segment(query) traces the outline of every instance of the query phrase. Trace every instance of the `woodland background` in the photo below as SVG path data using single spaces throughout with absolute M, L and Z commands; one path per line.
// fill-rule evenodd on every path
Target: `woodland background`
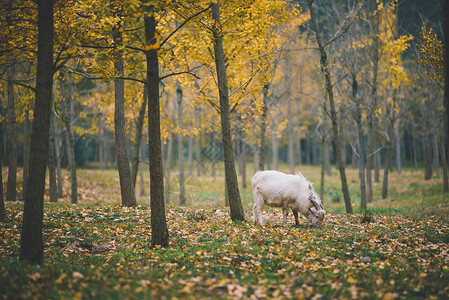
M 1 141 L 0 160 L 2 167 L 1 218 L 5 222 L 1 232 L 3 252 L 1 273 L 3 294 L 42 297 L 125 297 L 184 296 L 193 293 L 223 297 L 357 297 L 373 295 L 380 297 L 445 297 L 444 283 L 448 277 L 448 226 L 447 127 L 444 99 L 445 78 L 443 14 L 440 1 L 350 1 L 328 0 L 304 1 L 105 1 L 101 0 L 35 1 L 1 1 L 0 60 Z M 279 212 L 268 210 L 268 225 L 263 229 L 250 225 L 252 199 L 249 180 L 256 170 L 277 169 L 291 174 L 300 171 L 314 184 L 330 216 L 322 229 L 280 228 Z M 43 16 L 51 11 L 54 19 L 44 25 Z M 46 45 L 53 45 L 49 55 L 39 56 Z M 44 270 L 22 262 L 45 263 Z M 44 293 L 42 289 L 56 279 L 56 286 Z M 44 134 L 32 141 L 32 131 Z M 98 268 L 97 274 L 81 265 Z M 47 56 L 47 67 L 38 64 Z M 304 279 L 312 273 L 316 282 Z M 68 258 L 71 268 L 63 267 Z M 39 81 L 44 72 L 48 80 Z M 47 103 L 43 111 L 38 104 Z

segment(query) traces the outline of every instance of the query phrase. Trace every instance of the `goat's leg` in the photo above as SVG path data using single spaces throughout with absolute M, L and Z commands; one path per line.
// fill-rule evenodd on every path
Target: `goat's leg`
M 261 193 L 258 187 L 257 187 L 253 190 L 253 194 L 255 201 L 255 202 L 253 206 L 253 217 L 255 224 L 258 224 L 262 226 L 264 225 L 263 218 L 263 214 L 262 214 L 264 207 L 264 201 Z
M 298 226 L 299 226 L 298 211 L 298 210 L 293 209 L 293 211 L 292 209 L 295 220 L 295 225 Z

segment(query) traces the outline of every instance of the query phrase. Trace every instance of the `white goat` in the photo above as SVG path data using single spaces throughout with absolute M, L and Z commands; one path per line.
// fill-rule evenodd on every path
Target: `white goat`
M 293 210 L 296 226 L 299 226 L 298 212 L 301 212 L 308 220 L 308 226 L 320 226 L 324 218 L 326 213 L 322 205 L 321 200 L 314 190 L 312 183 L 306 180 L 304 176 L 300 173 L 293 175 L 271 170 L 266 171 L 260 171 L 256 172 L 251 181 L 252 188 L 255 201 L 253 208 L 253 215 L 255 223 L 264 226 L 262 213 L 265 204 L 272 207 L 281 207 L 283 214 L 283 225 L 286 226 L 289 209 Z

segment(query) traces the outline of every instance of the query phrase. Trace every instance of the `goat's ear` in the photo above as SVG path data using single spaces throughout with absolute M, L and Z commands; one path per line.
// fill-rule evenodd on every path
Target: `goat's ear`
M 308 209 L 313 213 L 316 213 L 316 208 L 313 206 Z

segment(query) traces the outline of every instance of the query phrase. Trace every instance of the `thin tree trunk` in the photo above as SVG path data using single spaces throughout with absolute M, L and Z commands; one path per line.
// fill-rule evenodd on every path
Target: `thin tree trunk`
M 117 163 L 119 175 L 122 205 L 128 207 L 134 206 L 137 204 L 136 199 L 134 185 L 135 180 L 133 180 L 130 169 L 128 155 L 127 151 L 126 136 L 125 102 L 124 71 L 124 67 L 122 57 L 122 50 L 115 49 L 115 60 L 114 65 L 117 77 L 114 81 L 115 91 L 115 112 L 114 116 L 115 134 L 115 139 Z M 120 25 L 119 25 L 113 29 L 113 37 L 116 45 L 120 46 L 123 44 L 122 37 L 122 33 L 120 29 Z M 117 14 L 121 14 L 121 12 L 117 12 Z
M 15 107 L 14 90 L 14 86 L 15 66 L 13 63 L 7 70 L 8 79 L 7 84 L 8 112 L 9 134 L 9 149 L 8 172 L 8 176 L 6 196 L 6 201 L 17 201 L 17 141 L 16 124 Z
M 177 93 L 178 115 L 178 132 L 177 136 L 178 148 L 178 152 L 179 174 L 179 201 L 180 205 L 185 205 L 186 201 L 185 195 L 184 172 L 184 158 L 182 130 L 182 122 L 183 120 L 182 115 L 183 109 L 182 96 L 182 90 L 178 83 L 176 91 Z
M 321 149 L 322 149 L 321 156 L 321 166 L 320 179 L 321 177 L 320 184 L 320 197 L 323 202 L 324 196 L 324 192 L 325 172 L 325 154 L 323 150 L 325 146 L 326 140 L 326 133 L 327 127 L 326 129 L 327 119 L 326 114 L 327 106 L 326 108 L 327 97 L 327 93 L 324 99 L 324 103 L 322 111 L 323 124 L 322 128 L 322 132 Z
M 170 203 L 170 188 L 171 172 L 172 164 L 173 166 L 174 157 L 173 153 L 174 135 L 172 131 L 169 131 L 168 135 L 166 164 L 165 169 L 165 200 L 167 204 Z M 176 98 L 174 98 L 173 101 L 172 109 L 170 115 L 170 122 L 171 126 L 174 126 L 175 122 L 176 114 Z M 169 105 L 170 94 L 168 93 L 167 93 L 167 108 Z
M 61 167 L 61 161 L 60 146 L 59 133 L 56 121 L 56 118 L 53 117 L 51 122 L 50 126 L 53 127 L 54 132 L 55 146 L 55 160 L 56 164 L 57 184 L 57 192 L 58 198 L 62 198 L 63 196 L 63 183 Z
M 137 174 L 139 169 L 140 157 L 141 146 L 143 126 L 146 111 L 148 95 L 147 86 L 146 84 L 144 87 L 143 97 L 138 117 L 136 121 L 136 131 L 135 135 L 134 148 L 132 164 L 132 168 L 131 172 L 133 181 L 134 188 L 135 188 L 137 179 Z
M 156 48 L 145 52 L 147 65 L 148 101 L 148 128 L 149 150 L 150 189 L 150 198 L 151 220 L 152 236 L 151 243 L 152 247 L 159 245 L 165 247 L 169 246 L 169 234 L 166 220 L 164 194 L 163 171 L 163 166 L 161 148 L 160 104 L 159 101 L 159 76 L 158 53 Z M 145 37 L 147 45 L 152 46 L 156 43 L 155 32 L 156 34 L 156 21 L 154 15 L 150 16 L 145 16 L 144 20 L 145 24 Z
M 58 198 L 57 189 L 56 166 L 55 140 L 55 130 L 54 126 L 52 126 L 54 121 L 53 119 L 55 118 L 54 114 L 51 114 L 50 121 L 50 131 L 49 136 L 50 134 L 49 147 L 49 158 L 48 162 L 49 174 L 49 198 L 50 202 L 57 202 Z
M 29 172 L 29 167 L 30 145 L 31 123 L 29 116 L 29 112 L 26 108 L 25 112 L 24 129 L 24 145 L 23 166 L 23 174 L 22 193 L 22 197 L 23 199 L 23 194 L 26 189 L 27 180 Z
M 239 136 L 239 167 L 240 175 L 242 179 L 242 187 L 245 188 L 247 187 L 246 170 L 246 145 L 244 141 L 245 135 L 245 134 L 244 130 L 241 130 Z
M 229 95 L 223 46 L 223 34 L 220 21 L 220 11 L 219 4 L 212 4 L 211 6 L 212 18 L 217 26 L 213 26 L 214 52 L 220 100 L 220 108 L 222 136 L 225 166 L 225 175 L 230 205 L 231 217 L 232 221 L 244 221 L 244 213 L 240 196 L 234 159 L 234 153 L 232 147 L 230 111 Z
M 435 172 L 436 170 L 436 176 L 439 177 L 440 175 L 439 169 L 440 167 L 439 163 L 440 161 L 439 154 L 439 150 L 437 136 L 436 130 L 434 130 L 432 134 L 433 136 L 433 145 L 434 143 L 433 150 L 433 154 L 434 161 L 433 161 Z
M 443 141 L 440 146 L 441 148 L 441 155 L 443 171 L 443 191 L 444 193 L 448 193 L 449 192 L 448 177 L 448 164 L 447 159 L 445 153 L 445 144 Z M 443 138 L 444 140 L 444 137 Z
M 263 104 L 262 108 L 261 125 L 261 130 L 260 145 L 258 148 L 258 170 L 259 170 L 263 171 L 265 166 L 265 141 L 267 124 L 268 102 L 268 96 L 269 84 L 265 84 L 263 88 Z
M 193 172 L 193 137 L 191 133 L 189 134 L 188 139 L 188 175 L 189 177 L 192 176 Z M 190 132 L 192 131 L 192 128 L 190 128 Z
M 361 100 L 358 96 L 358 84 L 356 78 L 356 76 L 353 72 L 352 77 L 352 97 L 355 104 L 355 109 L 354 118 L 356 122 L 357 126 L 358 142 L 358 148 L 359 152 L 358 161 L 359 172 L 361 209 L 363 211 L 367 209 L 366 196 L 365 173 L 365 158 L 366 156 L 364 142 L 364 136 L 363 132 L 362 121 Z
M 287 152 L 288 159 L 288 163 L 290 167 L 290 173 L 293 174 L 295 173 L 295 160 L 294 147 L 293 128 L 292 124 L 290 123 L 293 117 L 289 116 L 289 122 L 287 125 L 288 145 L 288 154 Z M 290 108 L 289 111 L 291 110 Z
M 353 211 L 352 208 L 344 165 L 341 153 L 340 143 L 337 122 L 337 117 L 333 94 L 331 76 L 327 60 L 327 54 L 324 48 L 319 34 L 317 22 L 313 9 L 313 0 L 308 0 L 309 11 L 311 16 L 312 24 L 314 29 L 317 42 L 320 51 L 321 57 L 320 61 L 321 63 L 321 70 L 325 78 L 326 84 L 326 88 L 328 95 L 330 107 L 330 113 L 332 124 L 333 139 L 334 139 L 338 168 L 339 168 L 343 194 L 347 213 L 352 214 Z
M 143 168 L 141 162 L 139 165 L 139 194 L 140 196 L 144 196 L 145 194 L 145 185 L 143 172 Z
M 276 170 L 278 169 L 278 158 L 279 154 L 278 153 L 279 143 L 277 135 L 277 133 L 279 122 L 279 112 L 276 112 L 273 117 L 274 125 L 273 123 L 272 132 L 272 155 L 273 169 Z
M 388 180 L 389 170 L 391 166 L 391 162 L 393 154 L 392 151 L 390 144 L 388 144 L 386 148 L 386 155 L 384 172 L 382 190 L 382 199 L 386 199 L 388 195 Z
M 30 166 L 27 188 L 24 194 L 23 226 L 22 227 L 20 247 L 20 260 L 29 262 L 33 264 L 42 264 L 43 258 L 43 241 L 42 236 L 43 214 L 43 205 L 45 186 L 45 177 L 49 146 L 49 134 L 52 94 L 53 76 L 54 72 L 53 59 L 53 37 L 54 33 L 53 20 L 53 0 L 42 0 L 37 2 L 38 12 L 38 40 L 37 61 L 35 105 L 31 139 L 31 151 L 29 160 Z
M 0 221 L 1 223 L 5 223 L 7 219 L 6 212 L 4 197 L 3 180 L 2 168 L 3 164 L 2 150 L 3 146 L 3 104 L 0 98 Z
M 197 176 L 200 177 L 201 175 L 201 159 L 200 154 L 201 140 L 201 136 L 202 132 L 199 132 L 195 137 L 195 157 L 197 168 Z M 196 110 L 195 108 L 195 125 L 196 129 L 199 129 L 201 125 L 200 122 L 201 118 L 200 117 L 200 112 L 198 107 Z
M 424 150 L 425 170 L 425 180 L 427 180 L 431 179 L 433 171 L 432 166 L 433 161 L 432 154 L 432 148 L 431 146 L 429 137 L 430 133 L 425 133 L 423 138 L 424 142 Z
M 379 13 L 373 13 L 373 31 L 371 36 L 373 40 L 372 51 L 373 73 L 370 95 L 371 101 L 369 105 L 369 113 L 367 114 L 368 122 L 368 129 L 367 152 L 366 175 L 367 201 L 369 202 L 373 201 L 373 194 L 372 190 L 373 184 L 372 175 L 372 171 L 374 167 L 374 161 L 375 155 L 372 154 L 375 150 L 376 141 L 375 132 L 377 124 L 374 112 L 377 108 L 377 95 L 378 77 L 379 55 Z M 377 3 L 373 0 L 369 1 L 370 11 L 374 12 L 377 8 Z
M 400 144 L 399 129 L 398 118 L 396 118 L 395 125 L 395 133 L 396 151 L 396 165 L 399 177 L 401 174 L 401 155 Z
M 67 151 L 69 166 L 70 175 L 71 183 L 71 203 L 75 204 L 78 202 L 77 183 L 76 163 L 75 158 L 75 149 L 74 137 L 72 129 L 72 125 L 74 118 L 74 112 L 73 91 L 74 85 L 72 77 L 68 83 L 69 85 L 66 91 L 66 114 L 65 123 L 66 131 Z

